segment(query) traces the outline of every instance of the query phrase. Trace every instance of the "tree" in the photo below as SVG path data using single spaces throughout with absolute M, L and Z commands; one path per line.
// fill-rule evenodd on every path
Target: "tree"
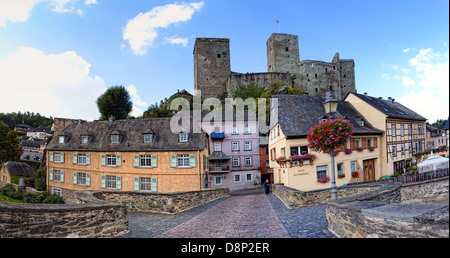
M 22 152 L 21 148 L 17 139 L 17 134 L 14 130 L 10 130 L 9 128 L 4 122 L 0 121 L 0 164 L 1 164 L 8 161 L 20 161 L 20 157 L 22 153 Z
M 150 106 L 147 111 L 144 112 L 143 117 L 144 118 L 148 118 L 152 117 L 156 118 L 161 117 L 172 117 L 172 112 L 167 106 L 163 105 L 158 105 L 156 102 L 155 104 Z
M 125 87 L 121 86 L 114 86 L 109 88 L 106 92 L 99 97 L 96 102 L 101 115 L 100 120 L 107 120 L 111 115 L 115 117 L 115 119 L 127 119 L 128 115 L 132 110 L 133 105 L 129 94 Z

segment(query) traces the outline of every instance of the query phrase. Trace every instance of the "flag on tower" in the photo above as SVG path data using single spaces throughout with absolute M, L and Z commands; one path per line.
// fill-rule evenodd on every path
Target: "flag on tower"
M 280 21 L 276 20 L 277 24 L 279 24 L 279 22 Z

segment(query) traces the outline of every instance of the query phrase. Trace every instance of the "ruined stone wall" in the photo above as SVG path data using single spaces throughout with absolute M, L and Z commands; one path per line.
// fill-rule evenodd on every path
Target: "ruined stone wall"
M 288 86 L 292 85 L 291 76 L 289 73 L 284 73 L 271 72 L 267 73 L 249 73 L 245 74 L 239 73 L 232 73 L 230 77 L 228 82 L 227 87 L 228 96 L 232 96 L 236 88 L 240 85 L 247 85 L 251 83 L 254 83 L 267 89 L 270 84 L 275 81 L 280 81 Z

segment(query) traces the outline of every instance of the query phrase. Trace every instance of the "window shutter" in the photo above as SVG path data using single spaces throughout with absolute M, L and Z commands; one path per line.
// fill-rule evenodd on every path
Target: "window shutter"
M 153 192 L 157 192 L 157 178 L 151 178 L 151 191 Z
M 60 153 L 61 161 L 61 163 L 64 163 L 64 153 Z
M 105 154 L 101 154 L 101 165 L 104 166 L 106 165 L 106 155 Z
M 116 188 L 117 190 L 121 190 L 122 188 L 122 177 L 120 176 L 116 176 Z
M 51 180 L 53 180 L 53 169 L 50 169 L 50 173 L 49 178 Z
M 139 191 L 139 177 L 134 177 L 134 191 Z
M 191 168 L 196 167 L 196 154 L 190 154 L 190 166 Z
M 91 175 L 90 174 L 86 174 L 86 186 L 90 186 L 91 182 Z
M 121 167 L 121 163 L 122 155 L 116 155 L 116 167 Z
M 90 164 L 91 156 L 90 154 L 86 154 L 86 164 L 90 165 L 88 164 Z
M 60 171 L 60 182 L 64 182 L 64 171 Z
M 377 148 L 378 146 L 377 141 L 377 137 L 375 137 L 373 138 L 374 146 L 372 147 Z
M 171 154 L 171 163 L 170 163 L 172 168 L 176 168 L 177 166 L 177 155 L 173 154 Z
M 73 172 L 73 184 L 77 184 L 77 172 Z
M 154 168 L 158 167 L 157 166 L 157 155 L 151 155 L 151 166 Z
M 77 153 L 73 153 L 73 164 L 77 164 Z
M 139 167 L 139 155 L 134 155 L 134 167 Z
M 101 188 L 105 188 L 106 186 L 106 176 L 105 175 L 101 175 Z
M 363 137 L 362 140 L 362 147 L 363 149 L 367 149 L 367 138 Z
M 50 161 L 53 162 L 53 152 L 50 152 Z

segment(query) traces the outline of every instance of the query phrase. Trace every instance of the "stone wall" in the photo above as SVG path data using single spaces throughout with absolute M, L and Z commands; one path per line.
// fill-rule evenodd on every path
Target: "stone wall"
M 327 202 L 331 199 L 331 194 L 330 189 L 326 189 L 311 191 L 304 192 L 299 190 L 287 187 L 283 185 L 278 185 L 274 184 L 273 187 L 273 193 L 277 195 L 284 203 L 290 209 L 312 205 L 323 204 Z M 378 189 L 380 185 L 372 183 L 374 184 L 369 184 L 355 185 L 343 187 L 338 187 L 338 198 L 344 198 L 361 195 Z
M 449 237 L 449 207 L 448 203 L 439 205 L 433 204 L 401 204 L 401 184 L 392 182 L 382 182 L 377 190 L 358 196 L 334 200 L 327 203 L 327 208 L 326 212 L 328 229 L 338 237 L 345 238 L 413 238 Z
M 170 193 L 165 194 L 163 193 L 153 193 L 131 192 L 98 192 L 97 197 L 104 200 L 126 206 L 129 212 L 149 212 L 162 213 L 175 214 L 215 200 L 221 198 L 229 196 L 229 188 L 221 188 L 219 189 L 209 189 L 197 191 Z
M 77 196 L 82 204 L 28 204 L 6 203 L 0 202 L 0 238 L 52 238 L 75 237 L 90 238 L 113 237 L 128 233 L 128 228 L 127 211 L 126 207 L 97 199 L 90 192 L 80 192 Z
M 449 177 L 448 177 L 434 179 L 416 183 L 404 184 L 401 190 L 401 202 L 408 204 L 420 203 L 441 204 L 449 203 Z

